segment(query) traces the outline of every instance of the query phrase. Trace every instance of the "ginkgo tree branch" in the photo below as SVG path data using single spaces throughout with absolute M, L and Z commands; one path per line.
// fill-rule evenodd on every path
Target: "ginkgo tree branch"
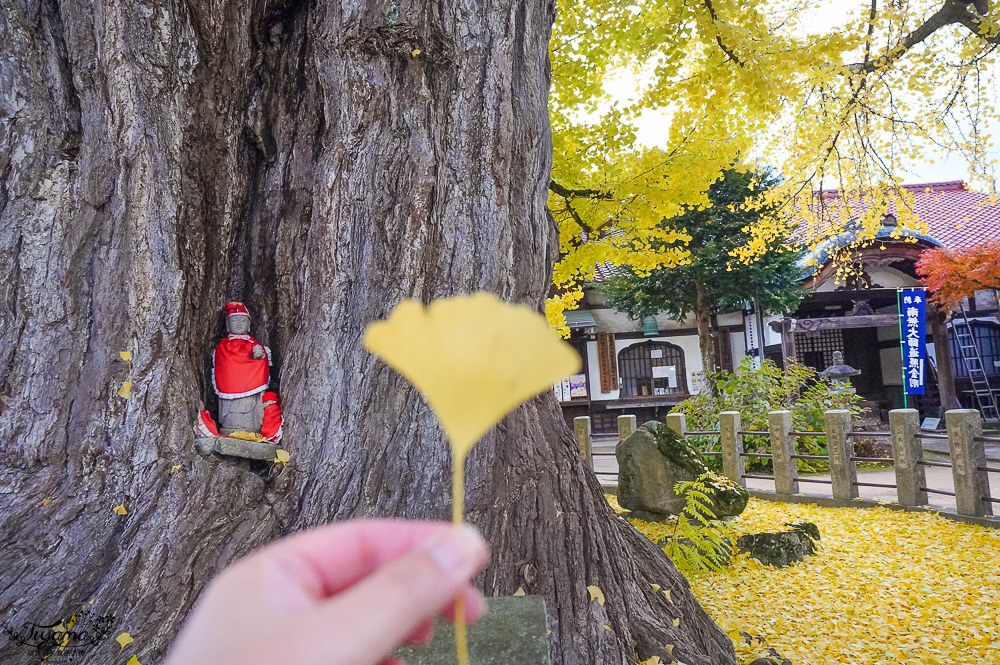
M 917 27 L 906 35 L 890 52 L 873 60 L 866 57 L 864 61 L 847 65 L 847 69 L 855 72 L 870 73 L 883 69 L 902 57 L 905 53 L 923 42 L 940 29 L 950 25 L 959 24 L 963 25 L 989 43 L 1000 43 L 1000 36 L 986 37 L 981 32 L 981 18 L 969 9 L 969 3 L 958 0 L 945 0 L 944 4 L 933 14 Z
M 613 200 L 614 196 L 609 193 L 594 189 L 575 189 L 566 187 L 554 180 L 550 180 L 549 189 L 556 194 L 566 199 L 577 198 L 586 198 L 602 200 Z
M 983 34 L 982 30 L 983 26 L 981 18 L 970 12 L 966 11 L 962 16 L 958 22 L 960 23 L 986 42 L 993 45 L 1000 45 L 1000 33 L 990 36 Z
M 744 62 L 725 44 L 716 27 L 715 41 L 723 52 L 734 62 L 741 68 L 745 68 Z M 712 0 L 704 0 L 704 4 L 714 24 L 718 25 L 719 19 L 713 4 Z

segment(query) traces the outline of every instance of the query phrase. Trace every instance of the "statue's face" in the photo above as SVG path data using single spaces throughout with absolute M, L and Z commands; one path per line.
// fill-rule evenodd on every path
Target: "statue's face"
M 235 314 L 237 315 L 232 315 L 227 318 L 227 328 L 230 334 L 248 334 L 250 327 L 250 316 L 243 314 Z

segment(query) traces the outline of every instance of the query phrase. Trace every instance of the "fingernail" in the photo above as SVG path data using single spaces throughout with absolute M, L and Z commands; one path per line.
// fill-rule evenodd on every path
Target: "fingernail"
M 464 571 L 478 561 L 486 544 L 482 537 L 476 529 L 469 525 L 462 525 L 443 531 L 427 540 L 425 547 L 430 556 L 444 571 L 451 572 L 458 570 Z

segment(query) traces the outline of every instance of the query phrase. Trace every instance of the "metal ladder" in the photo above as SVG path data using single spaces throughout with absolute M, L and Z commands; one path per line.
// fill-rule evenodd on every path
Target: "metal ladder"
M 974 333 L 963 305 L 960 309 L 960 316 L 952 317 L 952 329 L 955 334 L 963 363 L 972 384 L 973 401 L 976 408 L 982 413 L 984 420 L 1000 420 L 1000 411 L 995 397 L 991 389 Z

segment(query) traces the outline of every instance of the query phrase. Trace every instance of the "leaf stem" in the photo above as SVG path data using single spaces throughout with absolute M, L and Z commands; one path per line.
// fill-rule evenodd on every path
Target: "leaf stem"
M 452 522 L 457 526 L 462 524 L 464 520 L 464 476 L 465 454 L 454 454 L 453 473 Z M 468 647 L 463 596 L 461 592 L 455 596 L 454 627 L 457 665 L 469 665 Z

